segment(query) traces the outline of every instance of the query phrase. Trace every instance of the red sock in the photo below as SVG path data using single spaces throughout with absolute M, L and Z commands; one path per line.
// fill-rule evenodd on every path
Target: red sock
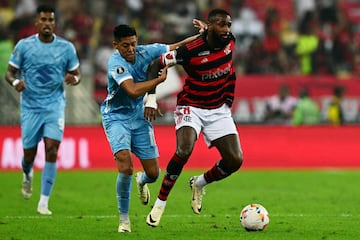
M 164 176 L 159 194 L 158 193 L 158 198 L 164 201 L 166 201 L 170 192 L 176 181 L 182 170 L 184 165 L 186 164 L 187 160 L 183 160 L 181 159 L 175 154 L 172 158 L 168 164 L 167 169 L 166 175 Z
M 209 170 L 204 174 L 204 177 L 207 183 L 210 183 L 214 181 L 218 181 L 228 176 L 230 174 L 228 174 L 223 170 L 220 168 L 221 160 L 220 160 Z

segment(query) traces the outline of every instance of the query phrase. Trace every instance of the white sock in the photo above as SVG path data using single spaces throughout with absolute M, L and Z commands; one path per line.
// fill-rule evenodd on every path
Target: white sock
M 166 201 L 160 200 L 162 199 L 157 198 L 154 205 L 160 206 L 164 206 L 165 208 L 166 204 Z
M 41 194 L 40 199 L 38 206 L 44 207 L 48 207 L 49 196 L 42 195 Z
M 203 174 L 199 176 L 198 177 L 195 182 L 196 186 L 201 187 L 201 188 L 205 186 L 206 184 L 207 186 L 207 183 L 204 177 L 204 174 Z
M 127 214 L 120 214 L 120 222 L 125 222 L 129 221 L 129 215 Z

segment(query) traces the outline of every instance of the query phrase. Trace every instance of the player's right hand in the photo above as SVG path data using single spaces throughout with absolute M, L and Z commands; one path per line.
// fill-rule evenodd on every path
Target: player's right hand
M 165 80 L 167 76 L 167 74 L 168 66 L 165 66 L 164 68 L 160 70 L 158 74 L 160 79 L 163 81 L 161 82 L 165 81 Z
M 162 117 L 163 115 L 163 114 L 160 109 L 161 108 L 154 109 L 156 108 L 146 107 L 145 106 L 144 113 L 144 118 L 149 121 L 151 122 L 155 120 L 156 120 L 156 116 L 157 114 Z

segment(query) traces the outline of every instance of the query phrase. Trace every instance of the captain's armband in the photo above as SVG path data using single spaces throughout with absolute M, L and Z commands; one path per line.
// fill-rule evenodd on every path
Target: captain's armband
M 168 66 L 172 66 L 176 64 L 177 63 L 176 58 L 176 50 L 174 50 L 169 52 L 168 52 L 161 55 L 160 58 L 160 62 L 162 66 L 163 67 Z

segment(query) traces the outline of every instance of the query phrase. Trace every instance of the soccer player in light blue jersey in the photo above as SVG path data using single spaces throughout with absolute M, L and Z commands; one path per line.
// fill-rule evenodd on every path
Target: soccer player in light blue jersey
M 148 92 L 153 93 L 155 87 L 166 79 L 167 70 L 163 69 L 158 77 L 153 79 L 147 80 L 147 70 L 152 61 L 169 50 L 173 50 L 182 45 L 195 39 L 196 35 L 174 44 L 168 45 L 156 43 L 147 45 L 138 45 L 138 40 L 136 31 L 133 27 L 126 25 L 119 25 L 115 27 L 113 32 L 114 36 L 113 45 L 116 50 L 110 58 L 108 62 L 107 70 L 108 82 L 108 94 L 101 106 L 102 121 L 104 129 L 118 168 L 118 174 L 116 182 L 116 190 L 120 217 L 119 222 L 118 232 L 131 232 L 129 215 L 130 197 L 133 169 L 132 152 L 138 157 L 145 171 L 136 173 L 136 183 L 138 188 L 138 192 L 141 202 L 145 205 L 149 203 L 150 193 L 146 183 L 155 182 L 159 175 L 158 155 L 159 156 L 157 145 L 155 141 L 153 128 L 151 122 L 155 118 L 157 111 L 156 99 L 154 94 L 149 94 L 145 106 L 143 101 L 144 95 Z
M 52 191 L 56 176 L 56 163 L 59 146 L 63 136 L 65 103 L 64 83 L 75 86 L 80 82 L 79 62 L 74 45 L 68 41 L 54 34 L 55 24 L 55 9 L 50 6 L 42 5 L 37 8 L 37 13 L 35 23 L 38 33 L 20 40 L 16 45 L 10 58 L 8 68 L 5 77 L 8 83 L 14 87 L 20 94 L 21 120 L 22 140 L 24 155 L 22 159 L 23 181 L 21 192 L 26 200 L 32 196 L 33 164 L 37 151 L 38 143 L 43 139 L 45 147 L 45 164 L 42 171 L 41 184 L 41 194 L 37 209 L 40 214 L 47 215 L 53 214 L 48 207 L 49 198 Z

